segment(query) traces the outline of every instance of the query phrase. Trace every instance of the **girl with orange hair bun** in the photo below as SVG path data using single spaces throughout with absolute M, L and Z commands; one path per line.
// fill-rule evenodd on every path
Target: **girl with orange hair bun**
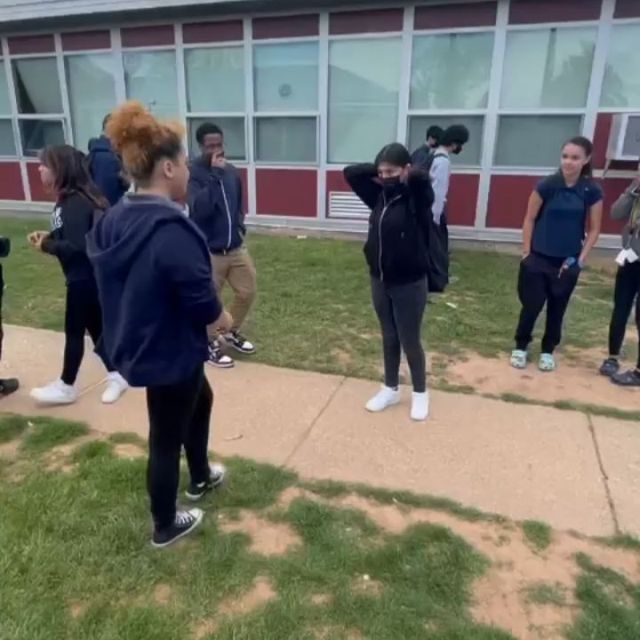
M 231 318 L 224 310 L 213 288 L 209 254 L 205 239 L 176 203 L 185 198 L 189 173 L 182 141 L 184 131 L 180 124 L 157 121 L 140 102 L 126 102 L 112 113 L 105 132 L 136 185 L 136 192 L 128 194 L 98 222 L 88 239 L 88 253 L 94 267 L 103 309 L 105 347 L 113 363 L 133 387 L 146 387 L 150 430 L 147 482 L 154 525 L 152 546 L 165 547 L 193 531 L 202 521 L 203 513 L 200 509 L 176 510 L 180 454 L 184 445 L 191 478 L 185 497 L 194 503 L 223 482 L 226 470 L 220 465 L 210 465 L 208 458 L 209 429 L 213 398 L 211 388 L 204 374 L 204 363 L 208 356 L 207 325 L 214 323 L 222 330 L 231 329 Z

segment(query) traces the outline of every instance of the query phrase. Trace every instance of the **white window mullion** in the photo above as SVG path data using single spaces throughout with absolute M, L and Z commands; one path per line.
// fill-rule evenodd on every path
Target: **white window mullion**
M 178 109 L 179 118 L 186 123 L 187 119 L 187 99 L 186 80 L 183 37 L 182 24 L 176 24 L 174 28 L 175 32 L 176 60 L 176 75 L 177 87 Z M 189 148 L 190 136 L 187 134 L 187 139 L 185 144 L 188 154 L 192 153 Z
M 401 67 L 399 91 L 399 102 L 397 132 L 397 140 L 403 144 L 408 144 L 407 128 L 408 124 L 408 114 L 410 98 L 410 93 L 412 66 L 412 57 L 413 35 L 412 30 L 414 22 L 414 6 L 409 6 L 404 9 L 403 20 L 402 47 L 401 56 Z
M 245 152 L 248 164 L 247 173 L 248 198 L 247 207 L 249 215 L 255 216 L 257 212 L 256 180 L 254 118 L 254 81 L 253 58 L 253 39 L 252 20 L 249 16 L 243 19 L 244 47 L 245 89 L 245 105 L 246 109 L 245 130 Z
M 71 116 L 71 112 L 65 65 L 64 55 L 63 53 L 60 33 L 55 33 L 54 36 L 56 62 L 60 87 L 61 97 L 64 116 L 63 127 L 65 134 L 65 139 L 70 145 L 74 146 L 74 135 Z M 81 150 L 86 152 L 86 149 Z
M 111 37 L 112 52 L 115 62 L 115 84 L 116 102 L 119 104 L 127 100 L 124 65 L 124 60 L 122 46 L 121 33 L 119 28 L 112 28 L 110 33 Z
M 320 14 L 319 23 L 319 56 L 318 60 L 319 74 L 318 107 L 319 111 L 318 136 L 318 161 L 319 159 L 317 190 L 317 216 L 322 219 L 327 218 L 327 173 L 328 151 L 328 110 L 329 88 L 329 13 L 325 11 Z

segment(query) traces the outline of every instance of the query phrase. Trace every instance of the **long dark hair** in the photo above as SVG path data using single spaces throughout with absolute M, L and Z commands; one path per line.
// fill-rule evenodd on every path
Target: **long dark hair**
M 379 152 L 375 160 L 376 169 L 383 161 L 393 166 L 405 168 L 406 165 L 411 163 L 411 157 L 409 152 L 405 146 L 400 143 L 395 142 L 387 145 Z
M 587 138 L 580 135 L 569 140 L 563 145 L 563 149 L 570 144 L 581 147 L 584 151 L 587 157 L 591 158 L 593 151 L 593 143 Z M 591 178 L 593 175 L 593 167 L 590 159 L 583 167 L 581 171 L 581 177 Z
M 51 170 L 54 176 L 54 188 L 58 200 L 74 193 L 79 193 L 92 203 L 96 208 L 106 210 L 110 205 L 90 176 L 87 159 L 84 153 L 69 145 L 48 146 L 39 153 L 40 162 Z

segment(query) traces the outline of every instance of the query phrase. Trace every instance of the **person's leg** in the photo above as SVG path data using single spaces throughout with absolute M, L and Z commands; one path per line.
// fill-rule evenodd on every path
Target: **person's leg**
M 230 256 L 230 265 L 228 275 L 228 282 L 234 293 L 234 298 L 230 310 L 233 320 L 233 325 L 231 335 L 231 346 L 242 352 L 251 353 L 255 351 L 252 345 L 239 337 L 235 339 L 235 334 L 239 333 L 254 302 L 257 290 L 257 280 L 255 266 L 246 248 L 244 246 Z
M 218 330 L 212 325 L 208 326 L 209 350 L 209 356 L 208 361 L 210 365 L 220 368 L 233 368 L 235 364 L 233 359 L 223 352 L 220 344 Z M 213 284 L 219 297 L 221 297 L 224 286 L 228 279 L 230 263 L 229 256 L 223 255 L 211 255 L 211 263 Z
M 192 484 L 199 484 L 209 480 L 210 472 L 208 453 L 208 448 L 213 398 L 213 393 L 203 370 L 201 368 L 198 383 L 198 391 L 190 420 L 183 435 L 183 442 Z
M 555 275 L 549 275 L 549 281 L 547 307 L 547 313 L 545 331 L 542 341 L 542 354 L 553 354 L 556 347 L 561 343 L 563 320 L 573 292 L 577 284 L 580 273 L 578 269 L 570 268 L 559 277 Z
M 18 380 L 14 378 L 10 378 L 6 379 L 0 379 L 0 396 L 6 396 L 18 390 L 19 384 Z M 2 355 L 3 337 L 4 339 L 2 320 L 2 307 L 4 287 L 3 272 L 2 266 L 0 263 L 0 361 L 1 359 Z
M 65 385 L 74 386 L 84 354 L 84 342 L 87 325 L 87 307 L 85 301 L 86 289 L 81 282 L 71 282 L 67 287 L 65 317 L 65 342 L 63 366 L 61 380 Z
M 391 389 L 396 389 L 399 385 L 399 371 L 401 356 L 401 344 L 393 311 L 392 300 L 385 285 L 376 278 L 372 278 L 372 299 L 374 308 L 379 320 L 382 335 L 384 368 L 384 376 L 385 386 Z
M 520 263 L 517 291 L 522 307 L 515 335 L 516 351 L 526 351 L 532 339 L 533 330 L 537 319 L 545 303 L 547 296 L 545 276 L 536 256 L 530 255 Z
M 102 338 L 102 333 L 103 329 L 102 322 L 102 312 L 99 300 L 97 288 L 93 283 L 87 286 L 85 297 L 87 308 L 87 330 L 95 346 L 95 353 L 99 356 L 108 372 L 114 372 L 115 370 L 106 352 Z

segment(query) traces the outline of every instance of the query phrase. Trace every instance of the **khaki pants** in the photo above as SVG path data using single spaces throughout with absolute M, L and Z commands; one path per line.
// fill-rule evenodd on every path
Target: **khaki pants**
M 227 282 L 235 294 L 229 311 L 233 318 L 233 331 L 240 330 L 251 308 L 256 296 L 257 287 L 255 267 L 246 247 L 243 246 L 224 255 L 212 255 L 211 259 L 214 283 L 219 296 Z M 210 326 L 208 335 L 212 338 L 216 337 L 216 333 Z

